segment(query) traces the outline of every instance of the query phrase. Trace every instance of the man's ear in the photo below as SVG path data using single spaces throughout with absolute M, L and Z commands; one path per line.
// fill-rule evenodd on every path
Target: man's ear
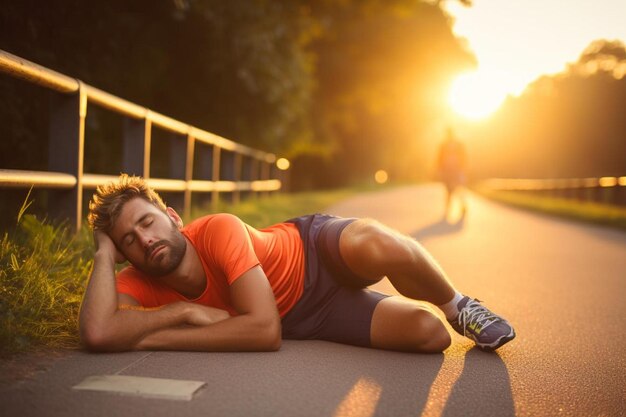
M 166 209 L 166 213 L 179 229 L 183 227 L 183 222 L 181 218 L 175 210 L 171 207 L 167 207 Z

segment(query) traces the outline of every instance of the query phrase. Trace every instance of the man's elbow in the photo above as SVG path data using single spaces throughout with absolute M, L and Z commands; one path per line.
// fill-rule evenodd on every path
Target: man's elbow
M 280 325 L 279 327 L 279 331 L 277 332 L 273 332 L 270 338 L 268 346 L 268 351 L 279 351 L 282 345 L 282 334 L 280 330 Z
M 277 351 L 281 348 L 282 342 L 282 330 L 281 321 L 279 317 L 266 321 L 262 326 L 262 330 L 260 339 L 261 349 L 265 351 Z
M 93 352 L 103 352 L 107 351 L 108 343 L 108 339 L 106 335 L 101 331 L 97 329 L 91 328 L 87 328 L 81 327 L 80 335 L 81 341 L 86 350 Z
M 111 332 L 102 331 L 102 327 L 90 326 L 81 326 L 80 331 L 80 335 L 81 341 L 86 350 L 93 352 L 109 352 L 125 350 L 119 344 L 117 340 Z

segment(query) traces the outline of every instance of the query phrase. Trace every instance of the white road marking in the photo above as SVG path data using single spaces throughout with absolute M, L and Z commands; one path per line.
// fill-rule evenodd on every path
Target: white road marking
M 123 375 L 97 375 L 87 377 L 80 383 L 74 386 L 73 389 L 80 390 L 88 390 L 119 393 L 120 394 L 164 399 L 181 400 L 191 400 L 195 392 L 207 383 L 200 381 L 195 381 L 142 377 Z

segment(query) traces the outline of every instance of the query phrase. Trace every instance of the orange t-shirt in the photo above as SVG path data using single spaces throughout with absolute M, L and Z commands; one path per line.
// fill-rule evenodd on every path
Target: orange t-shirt
M 132 296 L 144 307 L 156 307 L 178 301 L 188 301 L 226 310 L 232 315 L 237 314 L 230 301 L 229 286 L 248 270 L 258 265 L 263 268 L 273 291 L 281 318 L 294 306 L 303 293 L 305 264 L 303 244 L 296 226 L 291 223 L 280 223 L 261 230 L 256 229 L 244 223 L 234 215 L 226 214 L 216 214 L 199 218 L 183 228 L 182 232 L 195 248 L 201 260 L 207 281 L 205 291 L 197 299 L 189 299 L 168 286 L 146 275 L 132 266 L 127 267 L 117 274 L 117 291 Z

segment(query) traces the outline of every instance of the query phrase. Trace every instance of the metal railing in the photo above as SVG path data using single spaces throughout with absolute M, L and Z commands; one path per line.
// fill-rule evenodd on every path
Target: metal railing
M 83 190 L 92 189 L 118 177 L 84 172 L 85 121 L 89 104 L 93 104 L 124 116 L 122 171 L 146 178 L 150 185 L 160 192 L 175 192 L 182 196 L 183 215 L 189 217 L 192 193 L 210 193 L 213 210 L 217 207 L 220 192 L 232 192 L 233 202 L 239 202 L 241 192 L 263 192 L 276 191 L 281 188 L 280 172 L 275 167 L 276 155 L 254 149 L 184 123 L 98 89 L 75 79 L 0 50 L 0 72 L 45 87 L 53 92 L 50 107 L 48 171 L 9 170 L 0 168 L 0 187 L 41 187 L 55 192 L 54 207 L 49 207 L 52 218 L 68 218 L 77 231 L 81 227 Z M 170 161 L 170 178 L 154 178 L 150 177 L 151 163 L 151 140 L 153 126 L 171 132 Z M 197 168 L 199 178 L 194 178 L 194 157 L 200 161 Z M 228 179 L 221 177 L 223 171 L 229 171 Z M 221 158 L 225 152 L 229 152 L 232 158 Z M 197 144 L 207 145 L 199 151 Z
M 619 205 L 626 205 L 626 176 L 619 177 L 570 178 L 554 179 L 506 179 L 496 178 L 483 181 L 481 185 L 493 190 L 523 192 L 562 198 L 573 199 L 581 201 L 589 201 Z

